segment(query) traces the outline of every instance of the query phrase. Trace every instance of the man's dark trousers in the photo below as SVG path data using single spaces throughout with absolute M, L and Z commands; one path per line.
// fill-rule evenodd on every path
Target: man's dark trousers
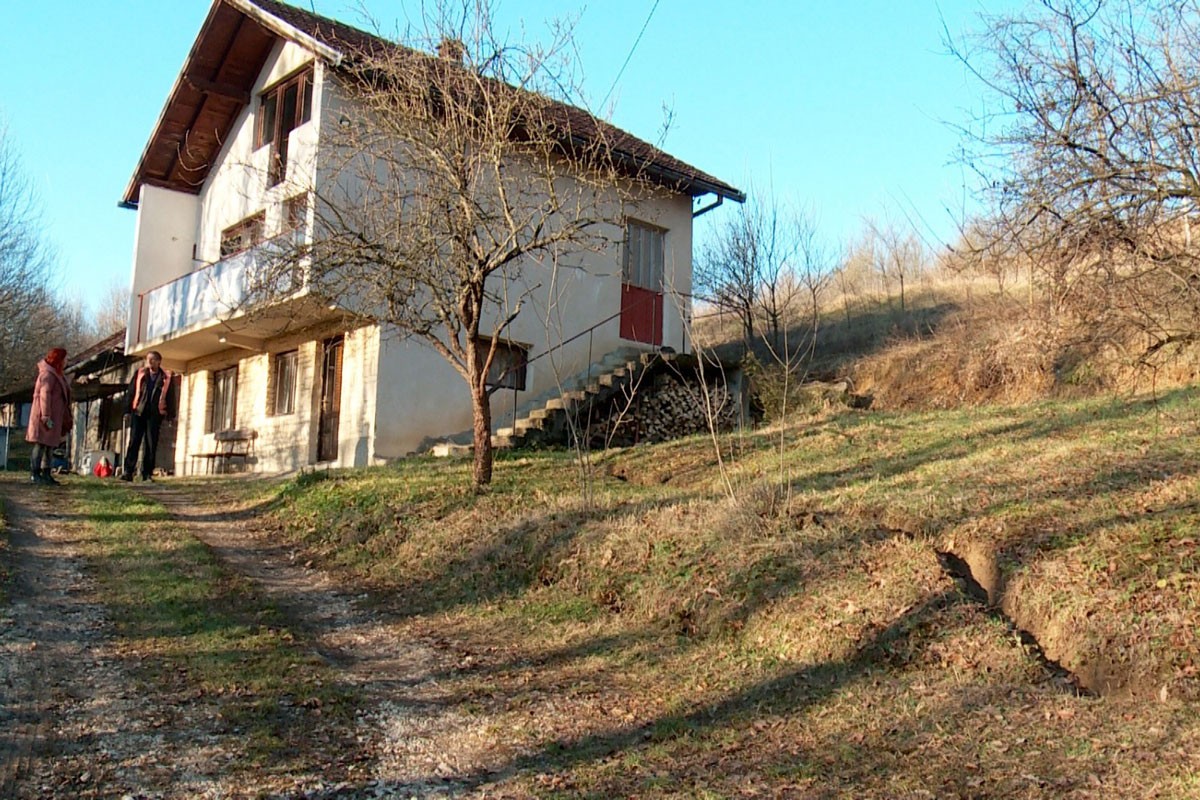
M 159 434 L 163 417 L 154 410 L 147 409 L 143 414 L 133 413 L 130 417 L 131 426 L 130 437 L 123 467 L 125 476 L 132 478 L 135 467 L 138 463 L 139 447 L 141 448 L 140 475 L 143 480 L 151 477 L 155 464 Z

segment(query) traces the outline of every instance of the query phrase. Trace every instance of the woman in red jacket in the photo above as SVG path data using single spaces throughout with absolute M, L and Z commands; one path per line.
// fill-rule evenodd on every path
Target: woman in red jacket
M 51 473 L 52 451 L 64 441 L 72 426 L 69 383 L 63 372 L 67 353 L 63 348 L 53 348 L 38 365 L 38 375 L 34 387 L 32 404 L 25 439 L 33 444 L 33 453 L 31 461 L 31 482 L 43 485 L 58 485 Z

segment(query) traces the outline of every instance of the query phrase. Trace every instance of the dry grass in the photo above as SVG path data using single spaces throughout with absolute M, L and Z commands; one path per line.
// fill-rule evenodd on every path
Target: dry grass
M 725 491 L 710 443 L 692 440 L 598 455 L 591 474 L 581 475 L 568 453 L 545 453 L 500 461 L 494 490 L 480 498 L 466 492 L 466 465 L 416 460 L 385 469 L 330 474 L 253 488 L 284 503 L 271 524 L 346 579 L 373 587 L 380 603 L 408 620 L 408 631 L 456 652 L 461 668 L 441 676 L 469 713 L 486 714 L 511 759 L 500 773 L 456 776 L 502 796 L 641 797 L 1200 797 L 1199 571 L 1194 497 L 1200 494 L 1200 405 L 1187 390 L 1157 399 L 1104 399 L 930 413 L 816 413 L 725 444 L 733 497 Z M 939 550 L 990 568 L 997 609 L 971 601 L 941 565 Z M 1075 678 L 1067 679 L 1022 642 L 1001 611 L 1032 632 Z
M 786 345 L 798 364 L 790 380 L 850 378 L 859 393 L 870 395 L 878 409 L 944 409 L 987 404 L 1021 404 L 1043 399 L 1070 399 L 1116 393 L 1131 394 L 1165 390 L 1195 382 L 1200 376 L 1200 347 L 1182 345 L 1145 356 L 1153 341 L 1146 333 L 1111 321 L 1103 325 L 1077 322 L 1065 311 L 1055 311 L 1026 285 L 1010 282 L 1002 287 L 992 279 L 932 269 L 910 285 L 903 309 L 896 295 L 877 286 L 861 285 L 848 295 L 828 289 L 814 341 L 812 320 L 794 319 Z M 734 319 L 700 313 L 695 340 L 732 361 L 744 351 Z M 760 377 L 768 397 L 778 393 L 771 367 L 779 362 L 778 354 L 758 341 L 752 350 L 768 372 Z

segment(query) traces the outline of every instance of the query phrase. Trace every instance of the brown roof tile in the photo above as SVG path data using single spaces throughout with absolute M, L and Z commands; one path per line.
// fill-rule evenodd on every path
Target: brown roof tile
M 602 136 L 619 155 L 633 160 L 638 167 L 654 172 L 660 181 L 692 195 L 715 193 L 740 201 L 744 200 L 744 194 L 732 186 L 674 157 L 651 144 L 572 105 L 556 102 L 555 107 L 564 114 L 565 126 L 571 135 L 591 142 Z M 358 54 L 376 55 L 398 45 L 374 35 L 325 17 L 273 0 L 252 0 L 257 6 L 331 48 L 350 56 Z

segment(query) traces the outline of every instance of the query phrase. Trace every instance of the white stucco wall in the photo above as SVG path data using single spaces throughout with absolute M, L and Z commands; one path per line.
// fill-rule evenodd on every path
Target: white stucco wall
M 206 471 L 207 463 L 192 459 L 192 454 L 212 452 L 218 447 L 213 433 L 206 430 L 210 407 L 209 393 L 213 372 L 237 365 L 238 371 L 235 427 L 257 432 L 250 469 L 257 472 L 287 472 L 316 462 L 324 341 L 334 335 L 344 334 L 343 366 L 338 458 L 329 465 L 336 467 L 365 466 L 375 462 L 373 433 L 378 391 L 375 377 L 379 360 L 377 327 L 371 326 L 345 332 L 335 325 L 270 340 L 261 354 L 231 349 L 193 362 L 184 382 L 179 412 L 180 419 L 176 469 L 178 475 Z M 283 415 L 273 415 L 271 385 L 275 354 L 294 350 L 298 353 L 295 412 Z
M 493 428 L 511 424 L 513 408 L 554 388 L 622 346 L 650 350 L 651 346 L 619 338 L 620 310 L 623 225 L 615 225 L 607 233 L 611 243 L 601 252 L 564 253 L 555 264 L 544 262 L 524 264 L 510 296 L 523 295 L 524 309 L 507 331 L 508 340 L 529 348 L 530 358 L 538 358 L 529 366 L 525 391 L 502 390 L 492 395 Z M 380 348 L 374 455 L 384 459 L 404 456 L 426 447 L 428 439 L 463 434 L 472 428 L 470 397 L 465 382 L 454 368 L 427 345 L 394 335 L 384 335 Z M 664 191 L 626 206 L 626 215 L 666 229 L 665 282 L 663 344 L 685 352 L 690 346 L 684 323 L 691 286 L 691 199 Z M 585 331 L 609 317 L 614 318 L 563 347 L 559 344 Z
M 663 344 L 684 352 L 690 348 L 685 326 L 691 289 L 692 198 L 660 189 L 628 186 L 608 192 L 597 202 L 613 220 L 601 234 L 607 243 L 600 248 L 562 253 L 554 260 L 527 261 L 514 270 L 508 295 L 513 304 L 519 297 L 524 309 L 505 334 L 506 339 L 528 348 L 531 359 L 550 350 L 554 351 L 530 365 L 526 389 L 517 395 L 517 406 L 553 388 L 621 346 L 652 350 L 649 345 L 620 339 L 621 269 L 625 218 L 632 218 L 665 229 L 665 282 Z M 372 454 L 383 459 L 403 456 L 421 448 L 428 439 L 460 434 L 471 429 L 470 397 L 463 380 L 451 365 L 425 344 L 385 333 L 380 348 Z M 359 114 L 348 107 L 345 92 L 334 79 L 323 87 L 322 132 L 332 141 L 343 122 L 356 126 Z M 352 201 L 364 194 L 351 170 L 334 171 L 338 164 L 334 157 L 320 160 L 317 181 L 323 195 Z M 506 425 L 512 416 L 513 392 L 506 390 L 493 395 L 494 426 Z M 336 296 L 348 307 L 355 307 L 361 298 L 339 289 Z M 585 196 L 580 198 L 586 214 L 598 204 Z M 497 311 L 480 328 L 490 333 Z M 572 189 L 564 178 L 563 194 L 570 198 Z M 563 348 L 558 344 L 579 334 L 584 334 Z M 499 293 L 503 281 L 494 280 L 491 287 Z M 611 317 L 588 335 L 584 332 Z
M 312 189 L 314 184 L 324 68 L 319 61 L 315 63 L 312 120 L 290 133 L 286 178 L 275 186 L 267 187 L 270 145 L 254 149 L 255 121 L 263 91 L 315 61 L 312 53 L 293 43 L 278 42 L 272 51 L 251 92 L 252 102 L 239 116 L 202 190 L 198 237 L 198 256 L 207 264 L 219 259 L 221 231 L 261 211 L 267 216 L 265 234 L 268 238 L 279 233 L 284 225 L 284 200 Z
M 203 269 L 220 259 L 221 231 L 262 211 L 265 216 L 265 236 L 269 238 L 281 232 L 285 223 L 287 200 L 311 190 L 314 184 L 324 68 L 310 52 L 290 42 L 278 42 L 252 88 L 250 104 L 239 114 L 198 196 L 145 185 L 140 189 L 131 284 L 131 305 L 128 348 L 131 353 L 139 337 L 139 295 Z M 290 132 L 288 162 L 285 180 L 274 186 L 267 186 L 270 145 L 254 149 L 255 118 L 259 114 L 262 91 L 310 64 L 314 64 L 312 120 Z
M 144 184 L 139 191 L 139 203 L 135 226 L 132 274 L 130 285 L 130 315 L 127 328 L 126 352 L 133 352 L 142 328 L 141 297 L 148 291 L 185 275 L 193 270 L 193 249 L 200 210 L 200 199 L 193 195 Z

